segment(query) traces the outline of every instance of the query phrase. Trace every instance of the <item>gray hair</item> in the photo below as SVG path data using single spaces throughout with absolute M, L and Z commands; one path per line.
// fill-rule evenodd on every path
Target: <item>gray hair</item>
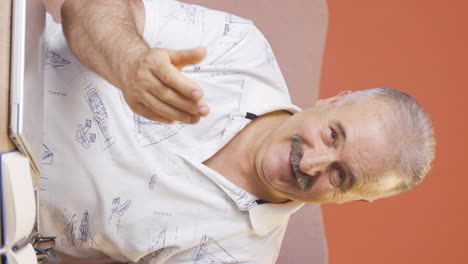
M 401 184 L 388 192 L 395 194 L 405 192 L 411 189 L 420 183 L 429 171 L 433 160 L 435 156 L 435 144 L 433 128 L 431 119 L 419 103 L 411 96 L 403 92 L 394 89 L 386 88 L 376 88 L 354 92 L 345 96 L 345 97 L 333 104 L 334 106 L 353 104 L 361 100 L 376 99 L 383 101 L 390 107 L 392 113 L 386 121 L 385 119 L 386 132 L 395 148 L 391 156 L 388 161 L 392 166 L 403 178 Z

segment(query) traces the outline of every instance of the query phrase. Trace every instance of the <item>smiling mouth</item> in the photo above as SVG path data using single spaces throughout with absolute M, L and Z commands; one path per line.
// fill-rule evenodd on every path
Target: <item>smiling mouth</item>
M 293 136 L 291 149 L 290 156 L 290 165 L 292 169 L 293 175 L 296 179 L 298 185 L 301 190 L 306 191 L 310 189 L 315 181 L 317 177 L 310 176 L 300 170 L 300 166 L 299 165 L 303 155 L 302 146 L 302 139 L 298 136 Z

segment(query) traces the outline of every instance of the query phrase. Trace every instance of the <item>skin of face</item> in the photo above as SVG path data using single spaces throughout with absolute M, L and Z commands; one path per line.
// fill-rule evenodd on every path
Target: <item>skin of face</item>
M 393 188 L 401 182 L 396 174 L 392 173 L 387 161 L 391 145 L 386 138 L 383 125 L 386 117 L 391 114 L 391 108 L 380 100 L 374 99 L 362 100 L 356 103 L 341 106 L 331 105 L 325 108 L 320 105 L 333 103 L 347 94 L 343 94 L 331 100 L 319 102 L 318 106 L 307 109 L 292 116 L 279 126 L 263 143 L 255 160 L 258 177 L 271 194 L 272 199 L 279 201 L 293 200 L 314 203 L 345 202 L 355 200 L 370 200 L 382 193 Z M 301 154 L 298 163 L 291 162 L 291 157 L 293 138 L 300 139 L 300 148 Z M 301 173 L 309 178 L 310 187 L 305 189 L 300 186 L 297 179 L 300 175 L 294 172 L 294 163 Z

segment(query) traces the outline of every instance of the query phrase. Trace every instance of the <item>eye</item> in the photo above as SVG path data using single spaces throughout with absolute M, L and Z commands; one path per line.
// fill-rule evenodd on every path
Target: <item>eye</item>
M 338 169 L 335 169 L 335 179 L 336 179 L 335 181 L 336 187 L 340 187 L 344 182 L 346 178 L 346 176 L 344 172 L 340 169 L 336 168 Z
M 333 128 L 330 127 L 330 137 L 332 141 L 336 141 L 338 139 L 338 135 Z
M 338 173 L 340 181 L 340 185 L 344 182 L 346 177 L 344 173 L 340 170 L 339 169 Z

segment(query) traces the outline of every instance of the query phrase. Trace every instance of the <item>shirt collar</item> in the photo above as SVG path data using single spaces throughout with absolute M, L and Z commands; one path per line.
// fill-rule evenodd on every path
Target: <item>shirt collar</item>
M 278 226 L 287 224 L 290 216 L 295 212 L 301 208 L 304 204 L 303 202 L 293 201 L 282 203 L 283 204 L 268 203 L 257 205 L 250 209 L 249 212 L 250 218 L 254 232 L 261 236 L 265 235 Z
M 282 86 L 274 87 L 268 85 L 260 81 L 253 79 L 245 79 L 240 104 L 240 109 L 241 113 L 249 112 L 258 116 L 278 110 L 285 110 L 294 114 L 300 111 L 302 109 L 292 104 L 287 88 Z
M 213 181 L 219 188 L 223 190 L 228 197 L 235 203 L 240 211 L 247 211 L 257 205 L 256 201 L 258 198 L 244 190 L 228 180 L 222 175 L 201 163 L 195 160 L 185 156 L 178 154 L 179 156 L 187 161 L 194 167 Z

